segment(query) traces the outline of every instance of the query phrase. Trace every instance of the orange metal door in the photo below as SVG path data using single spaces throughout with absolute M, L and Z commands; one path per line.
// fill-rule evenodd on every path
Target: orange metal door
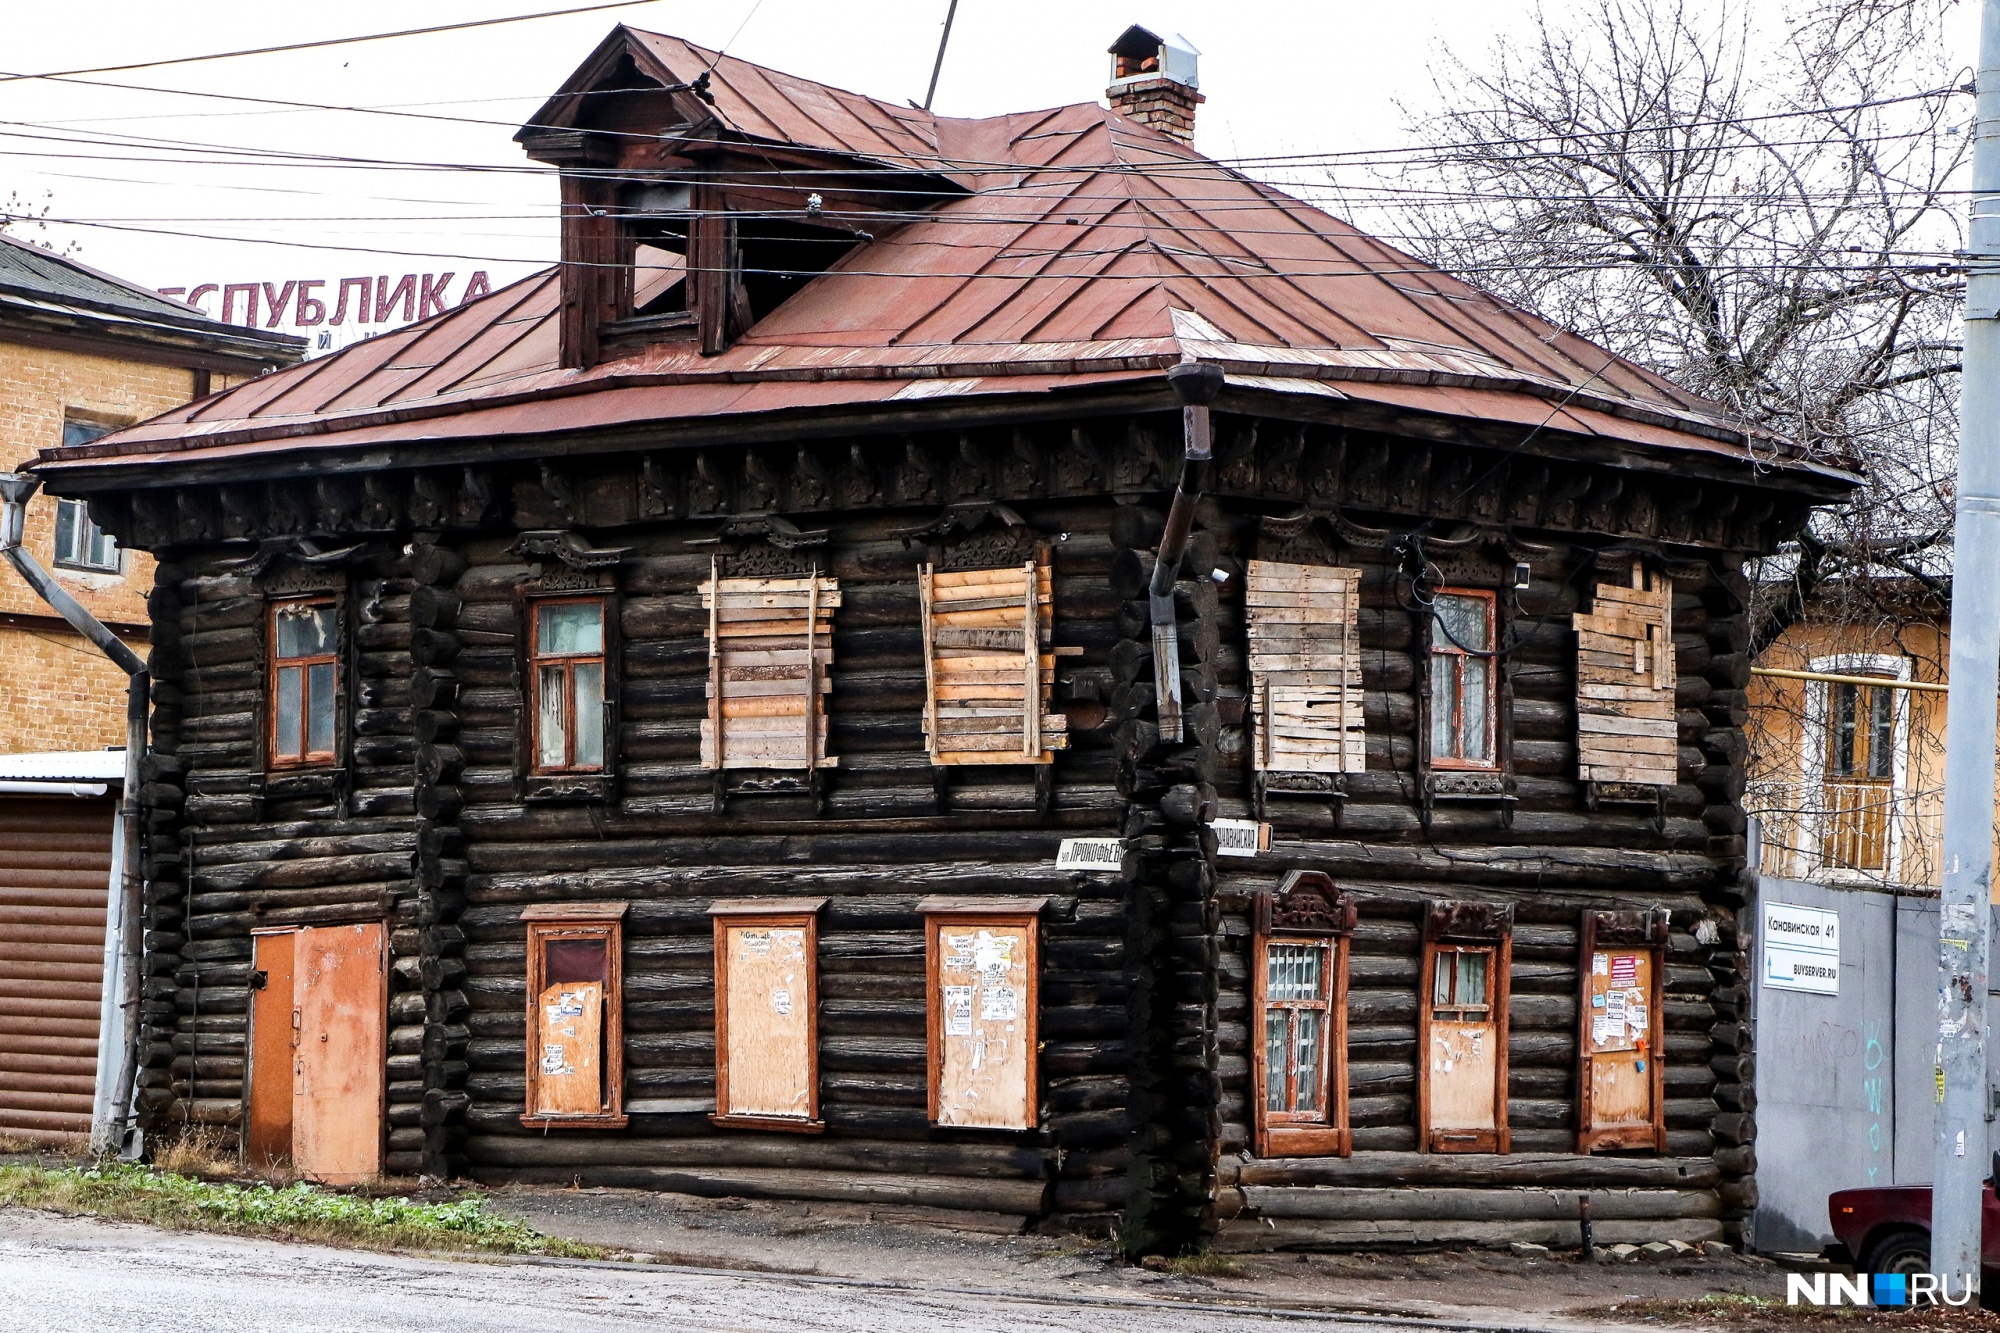
M 381 1174 L 385 1095 L 386 1007 L 385 937 L 382 923 L 303 928 L 297 933 L 294 958 L 300 1025 L 295 1072 L 292 1147 L 294 1165 L 303 1175 L 330 1183 L 355 1183 Z
M 252 1166 L 266 1166 L 290 1159 L 292 1152 L 295 1047 L 298 1013 L 293 974 L 295 932 L 256 935 L 253 967 L 261 977 L 261 986 L 252 992 L 250 1075 L 245 1154 Z

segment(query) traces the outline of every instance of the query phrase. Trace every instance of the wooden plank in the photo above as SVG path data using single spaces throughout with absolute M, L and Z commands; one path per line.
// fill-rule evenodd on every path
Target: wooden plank
M 952 626 L 936 626 L 931 632 L 931 641 L 937 649 L 988 649 L 1017 652 L 1024 650 L 1025 632 L 1019 629 L 963 628 Z
M 1673 716 L 1651 717 L 1581 712 L 1578 716 L 1579 730 L 1582 734 L 1595 736 L 1608 735 L 1655 738 L 1673 742 L 1677 737 L 1677 725 Z
M 1640 785 L 1674 785 L 1678 777 L 1675 770 L 1658 766 L 1611 765 L 1579 761 L 1579 779 L 1585 781 L 1630 783 Z
M 1591 682 L 1578 685 L 1578 699 L 1594 702 L 1613 703 L 1663 703 L 1672 708 L 1672 695 L 1644 682 L 1636 684 Z

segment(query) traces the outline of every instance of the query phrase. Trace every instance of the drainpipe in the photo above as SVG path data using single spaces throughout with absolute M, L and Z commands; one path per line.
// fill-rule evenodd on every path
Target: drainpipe
M 1174 591 L 1207 465 L 1213 454 L 1209 407 L 1222 389 L 1225 375 L 1218 366 L 1197 362 L 1182 362 L 1167 369 L 1169 383 L 1182 404 L 1184 445 L 1183 459 L 1149 587 L 1157 718 L 1161 741 L 1179 743 L 1183 738 L 1178 639 Z
M 120 1149 L 131 1122 L 135 1090 L 142 939 L 142 895 L 140 817 L 141 763 L 147 749 L 150 679 L 147 663 L 69 594 L 22 546 L 26 505 L 40 479 L 23 473 L 0 473 L 0 552 L 46 603 L 128 675 L 127 736 L 120 820 L 115 841 L 115 864 L 121 873 L 120 892 L 108 896 L 104 972 L 91 1141 L 92 1150 L 103 1155 Z

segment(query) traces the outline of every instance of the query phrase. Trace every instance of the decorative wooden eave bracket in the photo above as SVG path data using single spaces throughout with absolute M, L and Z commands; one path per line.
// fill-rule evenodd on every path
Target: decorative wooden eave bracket
M 362 547 L 359 543 L 324 551 L 308 537 L 282 537 L 260 541 L 257 550 L 249 556 L 220 563 L 219 567 L 230 572 L 244 573 L 254 578 L 260 576 L 270 567 L 281 560 L 321 568 L 339 565 Z
M 691 547 L 717 546 L 729 541 L 755 540 L 761 539 L 780 549 L 789 551 L 825 546 L 830 536 L 829 529 L 803 530 L 784 517 L 773 514 L 730 517 L 724 520 L 717 534 L 708 537 L 688 539 L 684 544 Z
M 562 530 L 538 530 L 521 533 L 508 549 L 511 554 L 521 557 L 555 559 L 575 569 L 592 570 L 615 566 L 631 554 L 632 548 L 594 548 L 576 533 Z

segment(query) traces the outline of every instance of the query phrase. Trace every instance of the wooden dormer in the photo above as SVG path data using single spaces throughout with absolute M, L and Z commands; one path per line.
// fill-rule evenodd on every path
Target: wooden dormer
M 620 26 L 515 137 L 530 157 L 561 172 L 561 357 L 564 367 L 582 368 L 662 342 L 696 341 L 704 354 L 720 353 L 792 294 L 860 246 L 947 198 L 968 193 L 932 155 L 861 153 L 840 142 L 840 132 L 801 116 L 797 104 L 784 104 L 795 122 L 789 132 L 752 97 L 771 97 L 767 82 L 745 79 L 748 95 L 728 82 L 741 63 Z M 842 93 L 868 112 L 893 116 L 904 130 L 917 114 Z

